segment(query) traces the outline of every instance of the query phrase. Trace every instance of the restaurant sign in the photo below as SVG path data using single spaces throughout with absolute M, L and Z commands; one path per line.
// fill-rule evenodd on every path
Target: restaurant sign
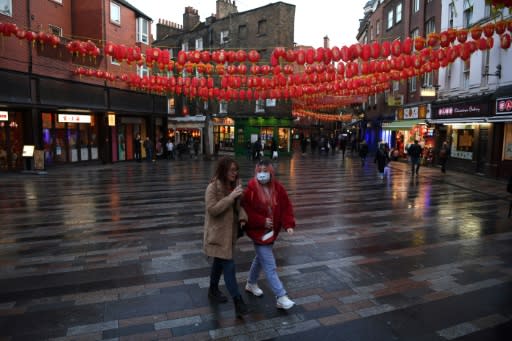
M 449 118 L 474 117 L 485 116 L 489 115 L 488 103 L 473 103 L 469 104 L 463 103 L 459 103 L 449 106 L 443 106 L 439 107 L 434 110 L 433 117 L 438 119 Z
M 497 99 L 496 104 L 496 115 L 511 114 L 512 112 L 512 97 L 507 97 L 509 98 L 501 98 Z

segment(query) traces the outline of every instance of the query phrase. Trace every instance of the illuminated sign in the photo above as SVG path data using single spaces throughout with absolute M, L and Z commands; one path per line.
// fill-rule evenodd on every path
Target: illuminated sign
M 0 111 L 0 121 L 8 121 L 8 112 L 6 111 Z
M 58 121 L 61 123 L 91 123 L 91 116 L 89 115 L 85 115 L 65 114 L 58 114 Z
M 108 125 L 111 126 L 115 126 L 116 124 L 116 118 L 115 114 L 108 114 Z
M 508 97 L 510 98 L 501 98 L 496 101 L 496 114 L 499 115 L 504 114 L 508 114 L 512 113 L 512 97 Z

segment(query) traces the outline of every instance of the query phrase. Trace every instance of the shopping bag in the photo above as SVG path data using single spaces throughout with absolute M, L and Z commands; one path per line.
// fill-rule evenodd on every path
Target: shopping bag
M 273 159 L 277 159 L 278 157 L 278 151 L 273 151 L 272 156 Z

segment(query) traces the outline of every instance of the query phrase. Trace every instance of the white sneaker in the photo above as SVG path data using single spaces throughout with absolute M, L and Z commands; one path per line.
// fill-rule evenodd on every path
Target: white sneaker
M 295 302 L 289 299 L 287 295 L 280 297 L 277 300 L 277 305 L 276 303 L 277 308 L 287 310 L 291 308 L 295 305 Z
M 263 292 L 259 287 L 257 283 L 253 284 L 250 284 L 248 281 L 245 287 L 245 290 L 251 293 L 255 296 L 259 296 L 263 295 Z

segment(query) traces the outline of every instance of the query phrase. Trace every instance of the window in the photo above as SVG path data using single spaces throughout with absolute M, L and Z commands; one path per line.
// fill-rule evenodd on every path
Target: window
M 396 7 L 396 18 L 395 23 L 399 23 L 402 19 L 402 3 L 398 3 Z
M 372 41 L 373 39 L 373 26 L 370 26 L 369 31 L 369 40 Z
M 227 44 L 229 41 L 229 32 L 228 30 L 224 30 L 220 32 L 220 44 Z
M 463 27 L 465 28 L 469 28 L 472 24 L 473 11 L 473 7 L 471 6 L 469 7 L 464 9 L 463 16 Z M 465 4 L 466 6 L 466 1 Z
M 116 65 L 121 65 L 121 63 L 116 59 L 114 59 L 116 58 L 112 56 L 110 57 L 111 59 L 111 64 Z
M 470 59 L 463 61 L 463 79 L 462 81 L 464 90 L 469 88 L 470 72 Z
M 148 40 L 149 34 L 149 22 L 145 18 L 139 17 L 136 22 L 136 40 L 137 42 L 141 42 L 145 44 L 149 44 L 149 38 Z
M 247 26 L 245 25 L 240 25 L 239 28 L 239 39 L 247 39 Z
M 0 14 L 2 14 L 8 16 L 12 16 L 12 0 L 0 0 Z
M 409 79 L 409 88 L 410 92 L 415 92 L 416 90 L 416 83 L 417 77 L 415 76 L 410 78 Z
M 399 91 L 399 81 L 393 81 L 393 91 Z
M 447 84 L 444 86 L 448 89 L 451 88 L 451 78 L 452 68 L 452 64 L 448 64 L 448 65 L 445 69 L 445 73 L 446 79 L 445 83 Z
M 380 24 L 381 26 L 380 21 L 381 20 L 377 20 L 376 23 L 376 28 L 375 26 L 376 31 L 376 35 L 377 37 L 380 33 Z
M 168 113 L 171 114 L 175 114 L 175 101 L 174 97 L 170 97 L 168 100 Z
M 182 43 L 182 45 L 181 50 L 186 52 L 187 50 L 188 52 L 189 48 L 188 42 L 186 42 Z
M 137 75 L 141 77 L 148 76 L 149 76 L 149 70 L 147 66 L 145 65 L 140 65 L 142 66 L 137 66 Z
M 111 22 L 112 22 L 119 25 L 121 24 L 121 7 L 117 4 L 113 2 L 110 2 L 110 18 Z
M 269 107 L 275 107 L 276 105 L 276 99 L 266 99 L 266 106 Z
M 430 88 L 434 87 L 433 86 L 433 71 L 431 72 L 425 73 L 423 76 L 423 87 Z
M 52 1 L 57 3 L 62 4 L 62 0 L 52 0 Z
M 491 16 L 491 4 L 487 2 L 485 3 L 484 16 L 485 17 L 487 18 Z
M 258 99 L 254 102 L 256 103 L 255 112 L 258 113 L 263 112 L 265 111 L 264 104 L 264 100 L 260 99 Z
M 195 50 L 201 51 L 202 49 L 203 51 L 203 39 L 201 38 L 197 38 L 195 41 Z
M 419 11 L 420 6 L 419 2 L 420 4 L 420 0 L 413 0 L 413 12 L 415 13 Z
M 482 52 L 482 74 L 486 74 L 489 73 L 490 49 L 489 51 L 488 49 L 483 51 Z M 488 77 L 486 76 L 482 77 L 481 78 L 481 85 L 484 86 L 488 85 Z
M 387 18 L 387 29 L 390 29 L 393 25 L 393 10 L 389 10 L 391 11 L 388 11 Z
M 415 38 L 419 37 L 419 29 L 418 28 L 414 29 L 411 33 L 411 37 L 413 41 L 414 42 Z M 413 51 L 417 51 L 416 50 L 414 46 L 414 44 L 413 45 Z
M 449 18 L 448 19 L 448 26 L 449 28 L 453 28 L 454 26 L 454 19 L 456 15 L 455 10 L 455 5 L 452 1 L 449 5 L 448 14 Z
M 54 35 L 57 36 L 62 37 L 63 35 L 63 33 L 62 28 L 54 25 L 49 24 L 49 32 Z
M 258 22 L 258 27 L 257 34 L 260 35 L 266 34 L 266 27 L 267 21 L 265 20 L 261 20 L 259 21 Z
M 428 34 L 435 32 L 435 23 L 434 18 L 430 18 L 425 24 L 425 36 L 428 36 Z
M 219 104 L 219 113 L 227 113 L 228 111 L 228 105 L 226 101 L 220 101 Z

